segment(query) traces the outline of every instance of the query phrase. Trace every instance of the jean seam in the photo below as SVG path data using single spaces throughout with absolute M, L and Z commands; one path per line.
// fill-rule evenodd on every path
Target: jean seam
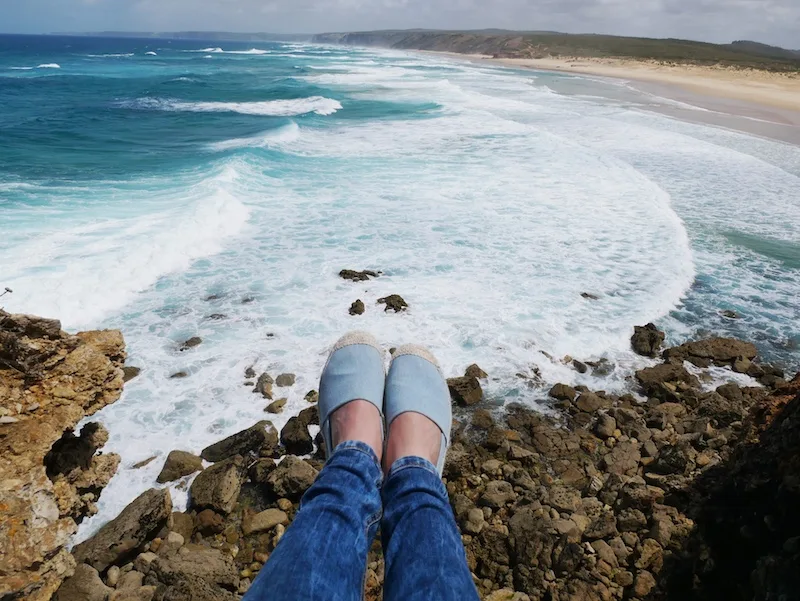
M 438 471 L 435 468 L 431 470 L 432 464 L 428 465 L 417 463 L 405 463 L 391 468 L 387 476 L 386 480 L 403 471 L 409 469 L 415 468 L 424 470 L 439 477 Z

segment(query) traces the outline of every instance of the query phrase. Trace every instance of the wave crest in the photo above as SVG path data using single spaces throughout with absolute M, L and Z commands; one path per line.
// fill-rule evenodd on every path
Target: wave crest
M 231 112 L 248 115 L 267 116 L 280 116 L 289 117 L 312 113 L 324 116 L 334 114 L 343 107 L 337 100 L 319 96 L 305 98 L 247 102 L 190 102 L 146 97 L 122 104 L 124 108 L 185 112 Z

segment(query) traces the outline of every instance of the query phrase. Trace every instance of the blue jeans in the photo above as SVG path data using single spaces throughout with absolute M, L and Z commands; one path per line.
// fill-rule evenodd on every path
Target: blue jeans
M 311 488 L 305 494 L 296 517 L 245 596 L 243 601 L 362 601 L 368 552 L 380 524 L 385 561 L 384 601 L 478 601 L 478 595 L 466 562 L 465 552 L 444 485 L 430 461 L 416 457 L 405 457 L 394 463 L 381 489 L 382 473 L 378 460 L 371 448 L 364 443 L 349 441 L 339 445 Z

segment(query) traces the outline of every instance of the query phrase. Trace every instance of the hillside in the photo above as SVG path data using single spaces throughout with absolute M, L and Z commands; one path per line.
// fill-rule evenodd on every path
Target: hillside
M 313 37 L 313 42 L 452 52 L 470 54 L 483 54 L 506 58 L 542 58 L 555 57 L 630 58 L 675 63 L 725 66 L 787 72 L 800 72 L 800 55 L 792 51 L 753 42 L 740 41 L 725 45 L 677 39 L 659 39 L 543 32 L 429 31 L 386 31 L 320 34 Z

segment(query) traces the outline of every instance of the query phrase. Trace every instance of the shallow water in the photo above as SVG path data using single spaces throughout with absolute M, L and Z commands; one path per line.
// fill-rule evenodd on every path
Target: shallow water
M 277 427 L 303 406 L 305 393 L 315 387 L 328 345 L 350 328 L 368 329 L 389 346 L 415 340 L 429 344 L 450 376 L 476 361 L 493 377 L 486 391 L 494 403 L 516 400 L 536 405 L 556 380 L 620 391 L 632 367 L 645 363 L 628 350 L 632 327 L 656 319 L 675 343 L 707 332 L 753 339 L 767 358 L 793 368 L 799 364 L 800 147 L 673 119 L 649 111 L 659 100 L 607 82 L 578 77 L 490 67 L 407 53 L 283 44 L 208 46 L 194 42 L 0 37 L 0 284 L 15 290 L 3 300 L 7 309 L 60 317 L 66 328 L 122 328 L 129 346 L 129 363 L 144 368 L 117 403 L 98 414 L 112 434 L 106 451 L 122 453 L 123 466 L 100 500 L 101 513 L 80 528 L 84 538 L 154 481 L 163 461 L 132 471 L 133 463 L 178 448 L 193 452 L 264 417 L 265 402 L 244 386 L 244 368 L 297 373 L 298 385 L 277 394 L 289 397 L 288 412 L 276 420 Z M 558 360 L 566 354 L 584 361 L 606 358 L 615 369 L 606 377 L 583 376 Z M 404 315 L 384 314 L 375 300 L 390 293 L 400 293 L 412 307 Z M 383 277 L 355 285 L 336 277 L 341 268 L 382 270 Z M 346 310 L 357 297 L 367 304 L 367 315 L 352 319 Z M 179 342 L 199 334 L 203 345 L 181 354 Z M 742 319 L 724 319 L 722 309 L 735 310 Z M 518 377 L 539 375 L 539 384 Z M 180 370 L 191 377 L 168 379 Z

